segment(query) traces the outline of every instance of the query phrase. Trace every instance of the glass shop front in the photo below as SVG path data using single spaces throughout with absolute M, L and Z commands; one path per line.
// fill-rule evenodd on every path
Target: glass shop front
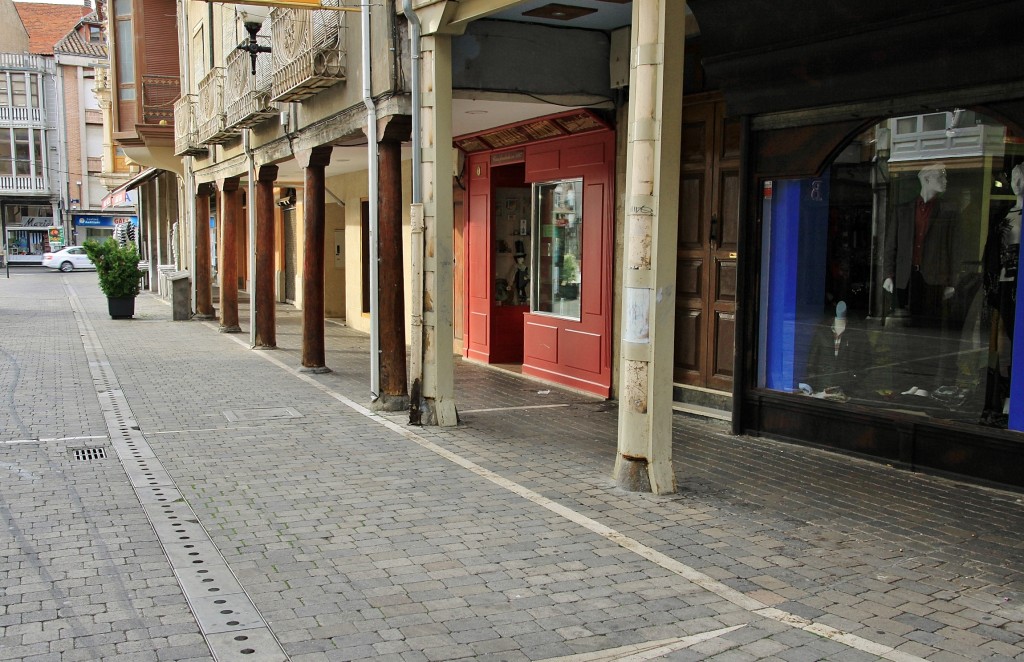
M 1024 183 L 1024 134 L 983 111 L 957 107 L 933 112 L 882 118 L 852 133 L 815 176 L 758 177 L 760 250 L 755 383 L 757 391 L 788 395 L 789 406 L 757 408 L 757 428 L 952 472 L 978 473 L 980 462 L 996 465 L 993 445 L 1020 444 L 1022 439 L 1002 431 L 1024 431 L 1024 363 L 1013 350 L 1024 342 L 1024 329 L 1014 321 L 1024 318 L 1018 275 Z M 1021 480 L 1010 467 L 987 466 L 980 477 L 1008 483 Z M 801 423 L 780 424 L 780 411 L 805 412 Z M 975 445 L 960 443 L 971 437 L 988 440 Z

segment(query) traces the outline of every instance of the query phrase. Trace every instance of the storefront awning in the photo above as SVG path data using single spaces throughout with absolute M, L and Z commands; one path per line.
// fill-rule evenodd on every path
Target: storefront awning
M 129 180 L 106 195 L 101 202 L 101 208 L 105 209 L 116 206 L 123 206 L 127 204 L 133 204 L 128 192 L 133 190 L 158 176 L 163 171 L 157 168 L 148 168 Z
M 735 116 L 889 99 L 968 87 L 995 86 L 1020 79 L 1020 3 L 1013 0 L 946 0 L 823 0 L 810 6 L 802 0 L 688 0 L 700 29 L 699 48 L 710 86 L 720 89 L 726 98 L 728 115 Z

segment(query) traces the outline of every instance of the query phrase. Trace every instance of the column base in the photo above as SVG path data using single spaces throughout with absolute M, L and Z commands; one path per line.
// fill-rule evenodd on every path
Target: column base
M 613 477 L 618 487 L 628 491 L 650 493 L 652 489 L 648 470 L 649 462 L 644 458 L 638 458 L 626 457 L 620 454 L 616 460 Z
M 409 397 L 406 395 L 396 395 L 382 394 L 378 399 L 370 404 L 370 410 L 375 411 L 394 412 L 407 410 L 409 406 Z
M 237 325 L 232 326 L 224 326 L 219 328 L 219 333 L 241 333 L 241 328 Z
M 197 313 L 191 316 L 193 320 L 204 321 L 212 320 L 216 319 L 216 315 L 212 314 L 203 314 Z
M 276 345 L 255 345 L 250 349 L 257 350 L 274 350 L 278 349 Z
M 309 367 L 303 366 L 298 369 L 298 372 L 303 373 L 320 374 L 329 373 L 333 371 L 325 366 L 321 366 Z

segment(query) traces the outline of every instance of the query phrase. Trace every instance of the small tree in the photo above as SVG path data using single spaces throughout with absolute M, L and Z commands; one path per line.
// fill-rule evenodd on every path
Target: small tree
M 140 289 L 141 275 L 138 269 L 140 258 L 136 245 L 129 241 L 123 247 L 111 237 L 102 243 L 95 240 L 87 240 L 82 246 L 97 270 L 100 288 L 108 298 L 125 298 L 138 296 Z

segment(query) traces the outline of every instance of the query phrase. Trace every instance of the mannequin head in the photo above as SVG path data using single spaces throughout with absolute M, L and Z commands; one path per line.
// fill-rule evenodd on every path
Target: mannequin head
M 1024 162 L 1014 167 L 1011 173 L 1011 188 L 1014 194 L 1019 197 L 1024 193 Z
M 943 163 L 939 162 L 923 167 L 918 175 L 921 187 L 921 196 L 923 200 L 928 201 L 937 195 L 945 192 L 947 185 L 947 176 L 945 167 Z

